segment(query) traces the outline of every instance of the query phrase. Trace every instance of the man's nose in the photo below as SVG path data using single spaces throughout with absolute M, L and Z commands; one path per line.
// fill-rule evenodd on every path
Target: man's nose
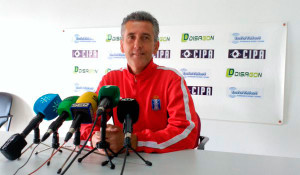
M 134 42 L 134 47 L 137 48 L 141 48 L 143 44 L 142 43 L 141 39 L 136 39 Z

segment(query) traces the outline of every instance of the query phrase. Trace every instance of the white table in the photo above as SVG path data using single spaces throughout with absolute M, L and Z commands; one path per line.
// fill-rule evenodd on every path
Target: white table
M 159 154 L 141 154 L 145 159 L 150 161 L 154 164 L 150 166 L 145 165 L 143 161 L 132 152 L 128 158 L 123 175 L 165 175 L 169 174 L 174 175 L 300 175 L 300 158 L 290 158 L 266 156 L 219 152 L 195 150 L 185 150 L 171 153 Z M 64 174 L 68 175 L 83 174 L 96 175 L 100 174 L 111 175 L 120 174 L 123 162 L 124 153 L 113 159 L 116 166 L 115 170 L 111 170 L 108 165 L 102 167 L 101 162 L 107 159 L 105 156 L 95 154 L 91 154 L 81 163 L 75 161 L 68 171 Z M 13 174 L 27 159 L 31 150 L 30 150 L 18 160 L 13 161 L 7 160 L 1 153 L 0 158 L 0 174 L 7 175 Z M 71 152 L 63 149 L 63 153 L 57 153 L 52 160 L 50 166 L 45 165 L 35 174 L 52 175 L 57 174 L 57 171 L 70 153 Z M 19 175 L 28 174 L 40 166 L 43 162 L 49 158 L 51 151 L 47 151 L 37 155 L 33 155 L 31 159 L 25 167 L 18 172 Z M 0 132 L 1 139 L 0 142 L 1 146 L 13 133 Z M 29 139 L 33 136 L 29 135 L 27 139 L 28 141 L 28 146 L 32 141 Z M 41 150 L 44 146 L 40 145 L 36 150 Z

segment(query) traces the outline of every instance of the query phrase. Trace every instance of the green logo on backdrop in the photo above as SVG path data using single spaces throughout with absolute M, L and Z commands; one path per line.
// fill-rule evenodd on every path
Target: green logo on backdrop
M 108 67 L 105 71 L 105 75 L 106 74 L 112 70 L 109 68 Z
M 98 69 L 84 69 L 77 67 L 79 66 L 74 66 L 74 71 L 73 72 L 74 74 L 81 73 L 91 73 L 89 74 L 94 73 L 98 73 Z
M 170 41 L 170 37 L 168 36 L 169 37 L 165 37 L 161 36 L 163 37 L 159 37 L 159 41 L 162 42 L 166 42 Z
M 188 33 L 183 33 L 182 35 L 181 42 L 194 41 L 209 41 L 214 40 L 214 36 L 213 35 L 209 36 L 210 35 L 205 36 L 201 35 L 202 36 L 190 36 L 190 34 Z
M 121 40 L 121 36 L 114 36 L 111 34 L 107 34 L 106 41 L 107 42 L 116 41 L 120 41 Z
M 238 72 L 236 71 L 232 68 L 228 68 L 226 72 L 226 77 L 230 78 L 234 76 L 237 77 L 247 77 L 254 78 L 258 78 L 262 77 L 262 73 L 260 72 Z

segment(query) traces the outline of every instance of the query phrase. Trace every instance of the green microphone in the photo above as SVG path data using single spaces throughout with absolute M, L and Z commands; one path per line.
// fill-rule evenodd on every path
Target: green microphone
M 48 128 L 47 132 L 44 134 L 41 140 L 42 142 L 46 140 L 52 133 L 57 131 L 64 121 L 67 121 L 72 120 L 72 116 L 71 113 L 70 108 L 72 105 L 72 104 L 76 103 L 76 102 L 79 97 L 80 96 L 72 96 L 66 98 L 60 103 L 58 107 L 57 112 L 59 116 L 56 120 L 52 122 Z
M 108 85 L 106 86 L 104 86 L 99 90 L 98 97 L 99 104 L 97 110 L 97 116 L 99 116 L 106 110 L 104 109 L 109 109 L 117 106 L 120 99 L 120 91 L 118 87 L 119 86 Z

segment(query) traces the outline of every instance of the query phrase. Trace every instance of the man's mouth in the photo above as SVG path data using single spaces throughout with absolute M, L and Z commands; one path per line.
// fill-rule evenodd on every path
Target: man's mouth
M 134 56 L 140 56 L 144 55 L 144 53 L 138 52 L 134 53 L 131 54 Z

